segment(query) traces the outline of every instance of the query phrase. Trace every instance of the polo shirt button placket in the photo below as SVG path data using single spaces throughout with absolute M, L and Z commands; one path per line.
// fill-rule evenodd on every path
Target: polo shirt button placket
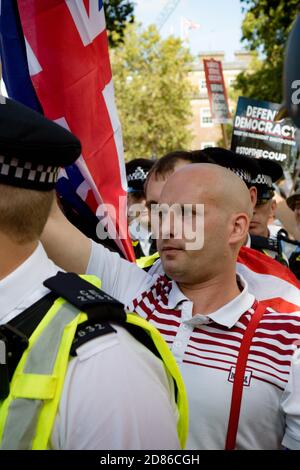
M 185 351 L 183 343 L 181 341 L 175 340 L 172 347 L 172 352 L 178 362 L 182 362 Z

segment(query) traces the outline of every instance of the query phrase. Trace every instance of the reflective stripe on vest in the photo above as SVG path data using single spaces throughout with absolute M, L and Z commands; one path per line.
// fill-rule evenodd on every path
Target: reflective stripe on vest
M 136 263 L 140 268 L 144 269 L 144 268 L 152 266 L 154 263 L 159 257 L 159 253 L 157 252 L 156 251 L 153 255 L 141 257 L 140 258 L 136 260 Z
M 70 350 L 78 324 L 88 319 L 86 315 L 79 313 L 78 309 L 67 303 L 62 299 L 57 299 L 30 338 L 29 346 L 23 355 L 16 369 L 11 382 L 9 395 L 0 407 L 0 429 L 1 449 L 27 450 L 32 449 L 44 449 L 48 448 L 48 443 L 54 422 L 68 364 Z
M 87 320 L 87 316 L 61 298 L 56 300 L 51 308 L 40 323 L 29 339 L 29 346 L 22 356 L 13 376 L 10 386 L 10 393 L 0 406 L 0 448 L 4 450 L 24 450 L 37 449 L 42 450 L 48 448 L 69 362 L 69 354 L 76 331 L 78 325 Z M 181 446 L 184 447 L 186 441 L 188 428 L 188 408 L 185 388 L 182 378 L 175 360 L 167 345 L 157 329 L 136 314 L 127 314 L 127 322 L 142 328 L 150 335 L 164 363 L 165 367 L 173 377 L 177 385 L 177 403 L 179 415 L 178 424 L 178 433 Z M 100 288 L 100 281 L 94 276 L 81 276 L 86 280 Z

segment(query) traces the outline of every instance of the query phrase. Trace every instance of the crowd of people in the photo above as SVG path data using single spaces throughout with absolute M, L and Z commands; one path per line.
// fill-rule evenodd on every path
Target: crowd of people
M 137 262 L 126 260 L 111 240 L 103 242 L 96 236 L 98 219 L 91 211 L 80 214 L 82 201 L 73 199 L 75 206 L 55 193 L 59 168 L 72 164 L 81 153 L 81 142 L 70 132 L 36 112 L 9 98 L 3 98 L 0 111 L 0 449 L 26 449 L 167 450 L 244 449 L 255 450 L 300 449 L 300 191 L 296 191 L 285 200 L 280 190 L 284 172 L 278 163 L 239 155 L 225 148 L 212 147 L 201 150 L 175 150 L 154 161 L 141 157 L 126 164 L 128 187 L 128 226 Z
M 249 188 L 253 202 L 253 216 L 250 221 L 249 234 L 246 245 L 271 257 L 289 268 L 299 280 L 300 276 L 300 242 L 298 237 L 300 205 L 300 193 L 298 189 L 292 195 L 285 199 L 280 195 L 279 186 L 284 180 L 282 166 L 274 161 L 262 159 L 254 160 L 248 157 L 239 157 L 232 152 L 219 148 L 209 148 L 203 151 L 178 151 L 167 154 L 156 161 L 138 158 L 127 163 L 127 175 L 130 191 L 128 197 L 128 221 L 134 249 L 138 264 L 142 267 L 149 268 L 151 264 L 155 262 L 156 243 L 152 237 L 153 228 L 151 228 L 151 205 L 156 205 L 159 198 L 158 194 L 152 195 L 152 191 L 159 191 L 159 183 L 152 189 L 153 181 L 152 174 L 160 176 L 162 182 L 165 176 L 186 163 L 216 163 L 229 168 L 233 160 L 237 166 L 237 170 Z M 241 174 L 249 170 L 251 178 L 247 178 Z M 131 216 L 134 207 L 136 217 Z M 281 209 L 277 211 L 277 200 Z M 145 206 L 149 209 L 147 213 Z
M 0 183 L 1 191 L 0 229 L 1 241 L 1 344 L 3 355 L 1 366 L 1 448 L 6 449 L 47 448 L 58 449 L 187 449 L 300 449 L 299 363 L 293 360 L 296 342 L 300 340 L 299 283 L 288 266 L 290 258 L 279 246 L 280 220 L 276 220 L 276 207 L 273 184 L 283 177 L 279 164 L 239 156 L 223 148 L 209 148 L 202 151 L 175 151 L 153 162 L 140 159 L 127 163 L 129 227 L 137 257 L 137 264 L 127 261 L 118 253 L 89 238 L 65 217 L 54 194 L 57 169 L 76 160 L 80 152 L 80 142 L 72 134 L 18 103 L 8 99 L 0 108 L 0 120 L 8 124 L 12 134 L 7 137 L 7 127 L 2 126 Z M 266 278 L 274 276 L 289 284 L 293 301 L 286 301 L 287 294 Z M 296 194 L 288 200 L 289 207 L 296 207 Z M 184 232 L 178 237 L 178 222 L 183 223 Z M 181 208 L 180 212 L 162 211 L 175 206 Z M 245 339 L 251 332 L 251 342 L 246 350 Z M 241 366 L 241 354 L 246 354 L 245 368 Z M 150 229 L 151 213 L 158 215 Z M 201 241 L 193 247 L 189 249 L 191 241 Z M 30 135 L 25 147 L 23 135 Z M 235 381 L 242 373 L 242 385 Z M 257 274 L 251 267 L 254 258 Z M 186 217 L 185 205 L 191 209 Z M 283 233 L 284 243 L 289 234 Z

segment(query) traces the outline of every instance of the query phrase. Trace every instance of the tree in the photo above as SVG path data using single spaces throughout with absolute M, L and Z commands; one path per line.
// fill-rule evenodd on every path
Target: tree
M 164 40 L 161 39 L 155 26 L 149 26 L 147 30 L 142 31 L 140 26 L 130 25 L 126 31 L 124 43 L 112 51 L 111 56 L 117 105 L 122 125 L 126 158 L 160 156 L 169 151 L 186 147 L 191 143 L 192 136 L 187 127 L 190 121 L 191 115 L 190 99 L 192 90 L 188 77 L 188 73 L 192 58 L 180 39 L 171 36 Z
M 134 17 L 133 13 L 134 9 L 134 2 L 127 0 L 104 0 L 103 3 L 105 11 L 106 24 L 108 33 L 108 38 L 110 47 L 116 47 L 119 43 L 123 41 L 124 35 L 124 31 L 128 23 L 134 23 Z
M 284 50 L 289 33 L 292 27 L 292 24 L 299 10 L 300 0 L 240 0 L 246 13 L 242 26 L 242 40 L 246 43 L 246 47 L 251 50 L 257 52 L 258 56 L 255 57 L 249 71 L 245 71 L 238 75 L 236 82 L 235 87 L 242 95 L 253 98 L 277 102 L 281 102 L 282 98 L 282 81 Z

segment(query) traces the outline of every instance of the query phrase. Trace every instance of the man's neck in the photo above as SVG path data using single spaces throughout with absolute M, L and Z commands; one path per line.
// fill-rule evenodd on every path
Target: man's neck
M 36 241 L 20 245 L 14 242 L 4 235 L 0 234 L 0 280 L 4 279 L 7 276 L 15 270 L 24 262 L 30 257 L 37 247 L 39 241 Z
M 190 285 L 182 283 L 178 283 L 179 286 L 184 295 L 190 299 L 193 303 L 193 315 L 199 314 L 206 315 L 212 313 L 227 304 L 240 294 L 240 290 L 237 283 L 235 269 L 231 273 L 223 273 L 208 280 L 194 285 Z

